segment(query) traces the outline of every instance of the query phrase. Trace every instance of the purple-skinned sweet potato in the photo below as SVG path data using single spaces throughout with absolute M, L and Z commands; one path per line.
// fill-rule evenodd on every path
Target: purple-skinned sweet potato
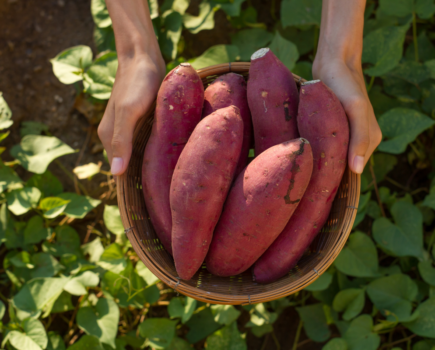
M 172 243 L 175 266 L 180 278 L 189 281 L 201 266 L 208 251 L 212 239 L 214 227 L 218 221 L 232 181 L 240 155 L 243 133 L 243 124 L 238 107 L 231 106 L 226 108 L 220 109 L 206 117 L 197 125 L 179 158 L 173 176 L 170 192 L 170 202 L 172 213 Z
M 308 184 L 312 170 L 313 162 L 310 143 L 306 140 L 301 138 L 282 143 L 272 147 L 262 153 L 253 160 L 238 177 L 230 192 L 220 219 L 216 227 L 211 245 L 206 260 L 207 269 L 213 274 L 220 276 L 229 276 L 236 275 L 245 271 L 258 259 L 282 231 L 298 205 Z
M 292 74 L 286 66 L 267 48 L 263 48 L 254 53 L 251 58 L 251 65 L 249 71 L 249 79 L 247 85 L 248 104 L 251 112 L 254 132 L 255 148 L 255 155 L 257 156 L 267 149 L 273 146 L 299 137 L 296 120 L 299 100 L 297 87 Z
M 241 151 L 235 174 L 236 177 L 246 166 L 250 147 L 253 139 L 251 113 L 250 112 L 247 100 L 247 85 L 245 79 L 241 75 L 234 73 L 229 73 L 216 78 L 206 89 L 204 95 L 204 100 L 203 117 L 206 117 L 216 110 L 233 105 L 239 108 L 244 127 L 242 148 Z
M 150 137 L 145 148 L 142 171 L 142 185 L 146 207 L 156 233 L 166 250 L 172 255 L 171 238 L 172 223 L 169 196 L 172 175 L 179 157 L 192 132 L 201 119 L 204 96 L 204 89 L 201 79 L 189 63 L 183 63 L 168 73 L 163 81 L 158 93 L 154 121 Z
M 327 220 L 336 194 L 346 167 L 349 138 L 349 129 L 347 116 L 340 102 L 333 92 L 322 81 L 310 81 L 301 86 L 298 118 L 297 118 L 300 135 L 309 140 L 312 147 L 314 165 L 311 180 L 299 206 L 281 234 L 255 264 L 253 270 L 254 280 L 261 283 L 268 283 L 278 279 L 290 271 L 297 263 Z

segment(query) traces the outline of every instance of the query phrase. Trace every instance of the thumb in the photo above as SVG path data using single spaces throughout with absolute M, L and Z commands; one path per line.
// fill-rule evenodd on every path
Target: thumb
M 113 134 L 111 145 L 112 156 L 111 171 L 113 175 L 120 175 L 125 172 L 129 163 L 131 157 L 132 149 L 133 135 L 136 123 L 140 116 L 129 113 L 125 113 L 125 110 L 121 109 L 116 112 Z
M 369 125 L 368 119 L 369 113 L 369 105 L 366 99 L 362 97 L 353 98 L 351 102 L 343 104 L 344 108 L 349 120 L 350 128 L 350 141 L 348 157 L 348 163 L 350 168 L 354 173 L 361 174 L 367 161 L 366 156 L 370 144 Z

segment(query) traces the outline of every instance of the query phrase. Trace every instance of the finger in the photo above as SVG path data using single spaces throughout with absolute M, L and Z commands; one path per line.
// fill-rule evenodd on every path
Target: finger
M 114 102 L 110 99 L 106 108 L 105 112 L 98 128 L 98 135 L 102 143 L 105 150 L 106 150 L 108 159 L 110 165 L 112 162 L 112 151 L 111 144 L 113 133 L 114 127 L 115 113 L 115 109 Z
M 113 175 L 120 175 L 124 173 L 131 158 L 133 135 L 137 120 L 142 116 L 136 111 L 125 107 L 123 108 L 116 109 L 116 114 L 114 124 L 113 136 L 111 142 L 111 148 L 113 159 L 112 157 L 111 171 Z
M 369 123 L 369 104 L 365 97 L 356 95 L 357 96 L 344 103 L 343 106 L 348 117 L 350 126 L 350 141 L 348 159 L 348 163 L 351 170 L 356 173 L 361 174 L 368 159 L 366 156 L 370 144 Z

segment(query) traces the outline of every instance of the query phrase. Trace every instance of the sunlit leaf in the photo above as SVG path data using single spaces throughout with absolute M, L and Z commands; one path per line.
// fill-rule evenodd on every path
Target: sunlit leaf
M 205 67 L 222 63 L 226 63 L 235 61 L 239 54 L 237 46 L 232 45 L 217 45 L 211 47 L 205 51 L 202 55 L 191 61 L 192 66 L 196 69 L 204 68 Z
M 74 168 L 73 171 L 77 176 L 80 179 L 86 179 L 98 174 L 101 168 L 102 163 L 101 162 L 97 164 L 91 163 Z
M 214 28 L 215 24 L 214 20 L 214 16 L 215 10 L 209 2 L 202 2 L 199 6 L 199 16 L 193 16 L 187 13 L 183 17 L 183 23 L 185 27 L 193 34 L 195 34 L 203 30 L 212 29 Z
M 91 0 L 91 11 L 94 21 L 95 24 L 99 27 L 104 28 L 109 26 L 112 25 L 112 21 L 109 15 L 109 13 L 106 6 L 105 0 Z
M 40 203 L 39 208 L 44 211 L 44 217 L 49 218 L 54 218 L 62 214 L 67 206 L 69 202 L 69 201 L 62 198 L 56 197 L 47 197 L 43 199 L 42 199 Z
M 214 316 L 214 320 L 219 323 L 225 325 L 229 325 L 232 323 L 240 316 L 241 312 L 237 310 L 234 306 L 230 305 L 212 305 L 211 307 L 211 311 Z
M 27 170 L 34 173 L 41 174 L 45 172 L 49 164 L 55 159 L 64 155 L 70 154 L 75 152 L 72 148 L 67 145 L 57 138 L 53 137 L 37 135 L 27 135 L 22 139 L 20 144 L 12 147 L 10 152 L 13 157 L 20 161 L 20 164 Z
M 106 228 L 111 232 L 117 235 L 120 235 L 124 233 L 124 227 L 122 223 L 119 209 L 117 205 L 105 205 L 103 217 Z
M 24 188 L 11 191 L 6 196 L 7 201 L 8 205 L 8 209 L 14 214 L 18 216 L 18 215 L 22 215 L 26 213 L 31 209 L 36 207 L 38 203 L 41 196 L 41 192 L 37 188 L 31 187 L 24 187 Z
M 105 100 L 109 99 L 110 97 L 115 80 L 116 72 L 118 68 L 118 60 L 116 52 L 109 52 L 96 59 L 88 69 L 84 75 L 84 86 L 86 92 L 95 98 Z
M 169 59 L 175 59 L 177 55 L 178 44 L 180 39 L 181 35 L 183 20 L 182 15 L 178 12 L 170 10 L 164 13 L 161 19 L 161 24 L 162 28 L 159 34 L 159 45 L 163 55 Z
M 289 41 L 285 39 L 280 35 L 278 31 L 277 31 L 274 38 L 269 47 L 272 51 L 289 70 L 292 70 L 296 62 L 299 58 L 299 54 L 296 45 Z
M 66 192 L 58 195 L 57 197 L 69 202 L 63 212 L 69 217 L 76 218 L 84 218 L 90 211 L 98 206 L 101 202 L 101 200 L 94 199 L 90 197 L 86 196 L 76 195 L 78 194 L 70 192 Z
M 220 329 L 211 335 L 207 338 L 206 347 L 207 350 L 247 350 L 247 345 L 245 339 L 241 335 L 239 331 L 235 322 L 231 323 L 231 324 Z
M 66 349 L 65 344 L 61 336 L 52 331 L 51 331 L 49 332 L 48 333 L 48 342 L 46 350 L 64 350 Z
M 53 71 L 54 75 L 64 84 L 70 84 L 74 83 L 83 79 L 83 75 L 85 71 L 92 63 L 92 51 L 90 47 L 82 45 L 80 45 L 68 49 L 62 52 L 49 61 L 52 63 Z
M 115 273 L 120 273 L 126 268 L 127 264 L 126 260 L 120 246 L 116 242 L 106 247 L 97 264 L 105 269 L 111 271 Z
M 0 193 L 1 193 L 6 189 L 13 187 L 22 182 L 21 180 L 12 168 L 8 166 L 4 165 L 4 164 L 0 159 Z
M 116 46 L 114 32 L 112 26 L 104 27 L 106 28 L 101 28 L 97 26 L 95 26 L 93 36 L 94 41 L 97 48 L 98 52 L 111 51 L 116 51 Z
M 0 130 L 2 130 L 10 127 L 13 123 L 11 119 L 12 115 L 12 113 L 10 109 L 3 96 L 2 92 L 0 92 Z
M 86 271 L 81 274 L 72 278 L 68 282 L 64 287 L 64 290 L 73 295 L 80 296 L 88 293 L 87 292 L 86 287 L 96 287 L 99 283 L 99 276 L 95 273 L 91 271 Z

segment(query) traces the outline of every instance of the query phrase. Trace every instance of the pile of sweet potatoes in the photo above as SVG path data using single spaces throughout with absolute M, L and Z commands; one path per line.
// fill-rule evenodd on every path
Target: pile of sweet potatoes
M 253 279 L 260 283 L 273 282 L 288 273 L 297 263 L 326 222 L 346 166 L 349 137 L 348 121 L 340 102 L 331 90 L 321 81 L 312 81 L 302 84 L 299 90 L 290 71 L 269 49 L 261 49 L 252 55 L 248 83 L 242 75 L 231 73 L 220 76 L 205 89 L 196 71 L 187 63 L 182 63 L 166 76 L 158 93 L 153 129 L 144 154 L 142 180 L 145 202 L 151 222 L 165 249 L 173 256 L 177 272 L 181 279 L 190 280 L 205 262 L 209 272 L 218 276 L 231 276 L 239 274 L 251 268 Z M 255 159 L 248 159 L 249 150 L 255 146 Z

